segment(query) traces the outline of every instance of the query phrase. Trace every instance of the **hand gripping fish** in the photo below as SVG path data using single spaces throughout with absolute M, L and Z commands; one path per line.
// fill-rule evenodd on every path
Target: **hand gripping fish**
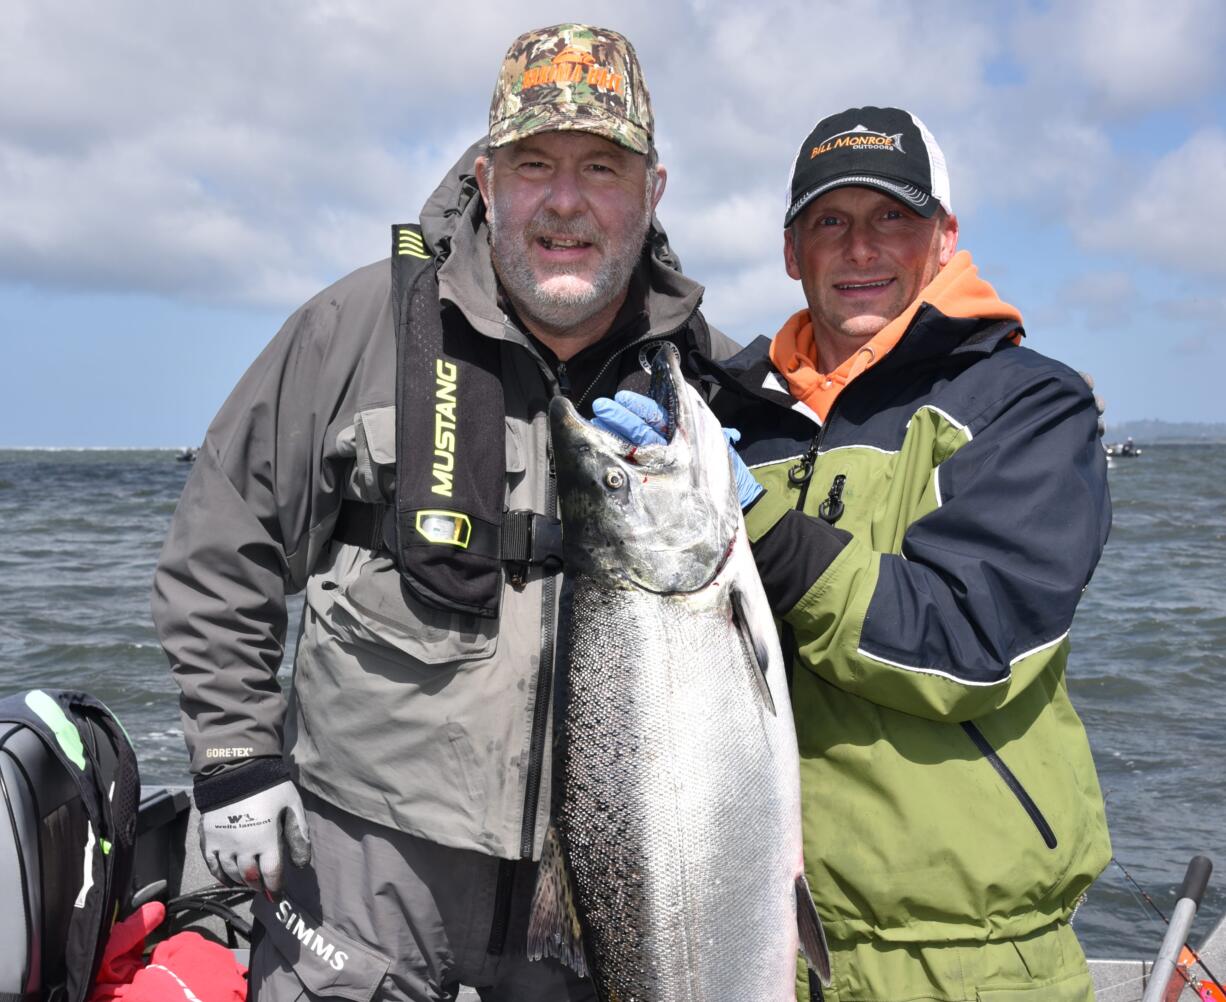
M 654 361 L 651 394 L 672 418 L 668 444 L 629 449 L 626 442 L 583 421 L 568 400 L 555 397 L 549 410 L 563 524 L 565 566 L 555 707 L 553 810 L 530 919 L 529 954 L 555 956 L 592 978 L 605 1002 L 789 1002 L 794 999 L 798 945 L 828 985 L 830 958 L 803 872 L 797 748 L 781 650 L 748 544 L 721 426 L 699 396 L 684 383 L 676 350 L 667 344 Z

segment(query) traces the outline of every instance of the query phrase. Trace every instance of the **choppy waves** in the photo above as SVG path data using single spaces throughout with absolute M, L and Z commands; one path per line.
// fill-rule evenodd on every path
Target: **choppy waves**
M 1074 621 L 1070 687 L 1091 739 L 1104 790 L 1116 856 L 1168 912 L 1188 858 L 1198 852 L 1210 854 L 1219 866 L 1194 933 L 1194 941 L 1226 910 L 1226 736 L 1221 698 L 1226 682 L 1226 459 L 1212 447 L 1151 447 L 1139 459 L 1119 461 L 1110 474 L 1116 515 L 1110 543 Z M 190 465 L 176 462 L 172 450 L 2 450 L 0 456 L 0 667 L 6 692 L 37 685 L 82 687 L 100 697 L 120 715 L 137 745 L 147 785 L 188 780 L 175 691 L 150 620 L 149 597 L 153 566 Z M 1100 956 L 1152 956 L 1163 934 L 1116 867 L 1110 867 L 1093 888 L 1075 923 L 1089 953 Z

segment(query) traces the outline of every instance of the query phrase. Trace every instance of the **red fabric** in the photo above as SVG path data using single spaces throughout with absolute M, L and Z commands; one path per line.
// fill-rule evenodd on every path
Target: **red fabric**
M 247 993 L 246 971 L 235 959 L 230 950 L 193 932 L 179 932 L 155 947 L 146 966 L 143 955 L 145 939 L 165 918 L 165 906 L 159 902 L 150 902 L 113 927 L 105 949 L 102 963 L 88 1002 L 245 1002 Z
M 247 994 L 245 970 L 235 959 L 230 950 L 194 932 L 181 932 L 161 943 L 154 949 L 148 965 L 138 972 L 130 984 L 121 988 L 115 997 L 124 1002 L 197 1002 L 245 1002 Z
M 146 938 L 165 918 L 165 908 L 162 903 L 154 901 L 146 904 L 122 921 L 113 926 L 104 951 L 103 959 L 88 1002 L 113 1002 L 119 989 L 128 984 L 144 965 L 143 952 Z

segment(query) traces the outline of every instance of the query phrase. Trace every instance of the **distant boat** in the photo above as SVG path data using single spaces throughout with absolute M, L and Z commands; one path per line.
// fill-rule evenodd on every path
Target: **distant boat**
M 1142 450 L 1136 445 L 1130 437 L 1125 442 L 1112 444 L 1106 446 L 1106 452 L 1108 457 L 1121 458 L 1134 458 L 1138 457 L 1142 454 Z
M 198 452 L 198 447 L 183 447 L 176 456 L 176 461 L 191 463 L 196 459 Z

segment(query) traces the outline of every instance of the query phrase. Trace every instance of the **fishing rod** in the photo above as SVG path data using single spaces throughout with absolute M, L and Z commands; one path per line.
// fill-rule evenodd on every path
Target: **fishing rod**
M 1142 1002 L 1164 1002 L 1171 977 L 1177 972 L 1197 993 L 1201 991 L 1202 984 L 1191 977 L 1188 969 L 1194 961 L 1208 976 L 1210 984 L 1225 996 L 1226 989 L 1197 952 L 1186 944 L 1187 936 L 1212 871 L 1212 863 L 1206 856 L 1196 856 L 1190 862 L 1180 889 L 1173 914 L 1170 920 L 1152 898 L 1119 860 L 1113 856 L 1112 860 L 1131 884 L 1168 928 L 1157 958 L 1150 972 L 1148 983 Z M 1182 964 L 1185 955 L 1191 959 Z

